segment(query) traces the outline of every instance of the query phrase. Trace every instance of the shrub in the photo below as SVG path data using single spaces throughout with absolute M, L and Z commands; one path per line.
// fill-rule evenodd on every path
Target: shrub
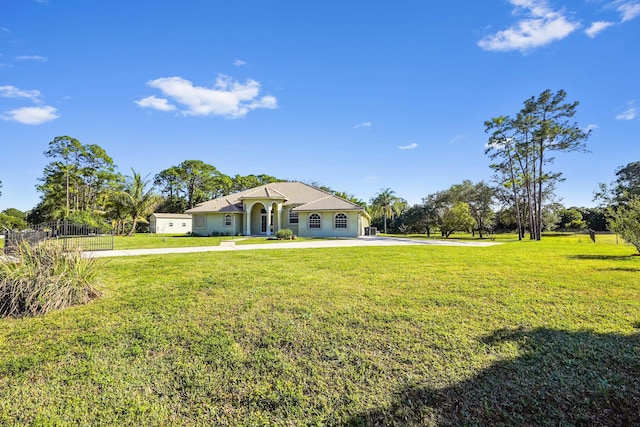
M 291 240 L 293 236 L 293 234 L 292 230 L 288 229 L 280 229 L 282 230 L 278 230 L 275 234 L 276 238 L 280 240 Z
M 100 295 L 93 285 L 97 274 L 96 260 L 83 258 L 80 251 L 65 253 L 60 245 L 50 242 L 44 242 L 32 245 L 27 242 L 23 242 L 18 245 L 15 260 L 0 262 L 0 316 L 21 316 L 28 315 L 33 316 L 48 313 L 49 311 L 74 305 L 87 303 Z

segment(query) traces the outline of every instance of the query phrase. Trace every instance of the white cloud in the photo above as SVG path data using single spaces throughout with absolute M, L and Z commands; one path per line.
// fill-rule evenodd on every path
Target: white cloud
M 596 21 L 591 24 L 589 28 L 585 30 L 585 34 L 591 38 L 595 38 L 597 34 L 598 34 L 607 28 L 615 24 L 614 22 L 604 21 Z
M 30 100 L 35 103 L 40 102 L 41 93 L 37 90 L 22 90 L 14 86 L 6 85 L 8 86 L 0 86 L 0 97 L 11 98 L 26 98 Z
M 41 107 L 28 107 L 7 111 L 2 117 L 3 120 L 14 121 L 24 124 L 31 125 L 39 125 L 56 119 L 60 117 L 57 113 L 57 109 L 50 106 L 45 106 Z
M 22 55 L 16 57 L 16 60 L 21 61 L 37 61 L 46 62 L 47 58 L 42 56 L 36 55 Z
M 353 129 L 364 128 L 371 128 L 372 124 L 373 123 L 369 121 L 367 122 L 360 123 L 354 126 Z
M 464 135 L 455 135 L 450 141 L 450 143 L 455 143 L 461 141 L 463 138 L 464 140 Z
M 247 64 L 247 62 L 243 60 L 239 59 L 236 59 L 233 63 L 234 66 L 242 66 Z
M 507 51 L 518 50 L 522 52 L 547 45 L 554 41 L 563 39 L 579 28 L 580 24 L 569 20 L 563 15 L 563 11 L 555 11 L 550 8 L 545 0 L 510 0 L 511 4 L 515 6 L 514 15 L 524 11 L 525 18 L 509 28 L 483 38 L 477 43 L 482 49 L 490 51 Z
M 0 31 L 7 32 L 5 33 L 10 33 L 12 32 L 8 29 L 4 27 L 0 27 Z
M 162 111 L 172 111 L 176 110 L 176 106 L 169 104 L 167 99 L 158 98 L 154 96 L 150 96 L 134 102 L 139 106 L 143 108 L 149 108 L 156 109 Z
M 626 109 L 621 113 L 616 116 L 617 121 L 618 120 L 634 120 L 638 115 L 638 109 L 635 105 L 635 100 L 634 100 L 627 102 Z
M 622 22 L 625 22 L 633 19 L 640 15 L 640 2 L 634 1 L 615 1 L 614 4 L 617 11 L 621 14 L 621 18 Z
M 598 129 L 598 125 L 594 124 L 589 124 L 585 129 L 586 132 L 589 132 L 593 130 Z
M 416 143 L 410 143 L 410 144 L 402 146 L 398 146 L 397 148 L 401 150 L 405 150 L 414 149 L 418 147 L 418 144 Z
M 269 96 L 258 97 L 260 90 L 260 82 L 250 79 L 243 83 L 235 81 L 230 77 L 221 74 L 217 77 L 215 85 L 211 88 L 198 86 L 194 86 L 192 82 L 179 77 L 165 77 L 152 80 L 147 83 L 150 87 L 158 89 L 167 97 L 176 103 L 182 105 L 181 113 L 188 116 L 221 116 L 231 118 L 245 117 L 250 111 L 261 108 L 272 109 L 277 108 L 277 101 L 275 97 Z M 142 107 L 160 109 L 166 111 L 170 105 L 167 100 L 157 98 L 147 97 L 135 102 Z
M 618 120 L 634 120 L 637 116 L 638 111 L 637 107 L 629 107 L 628 109 L 621 113 L 616 116 L 617 121 Z

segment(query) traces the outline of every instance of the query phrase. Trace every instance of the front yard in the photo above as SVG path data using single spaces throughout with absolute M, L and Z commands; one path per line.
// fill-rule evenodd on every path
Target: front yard
M 576 236 L 560 236 L 537 242 L 513 242 L 486 248 L 436 247 L 432 246 L 229 252 L 113 258 L 103 263 L 100 280 L 103 297 L 89 305 L 62 310 L 40 318 L 0 319 L 0 424 L 81 425 L 565 425 L 630 425 L 640 419 L 640 257 L 630 257 L 633 247 Z

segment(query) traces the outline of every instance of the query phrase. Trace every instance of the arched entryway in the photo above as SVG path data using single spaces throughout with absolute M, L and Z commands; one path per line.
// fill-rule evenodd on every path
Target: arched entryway
M 255 201 L 249 206 L 245 212 L 245 228 L 244 233 L 248 235 L 265 235 L 269 236 L 274 234 L 280 227 L 281 206 L 277 203 L 272 203 L 260 201 Z

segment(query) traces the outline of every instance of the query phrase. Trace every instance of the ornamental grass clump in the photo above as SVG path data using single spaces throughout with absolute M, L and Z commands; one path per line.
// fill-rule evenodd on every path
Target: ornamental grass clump
M 275 234 L 276 238 L 279 240 L 290 240 L 293 238 L 293 234 L 292 230 L 288 229 L 279 229 Z
M 97 265 L 94 259 L 83 258 L 79 250 L 72 252 L 65 252 L 60 245 L 50 242 L 44 242 L 36 244 L 23 242 L 18 245 L 14 258 L 10 260 L 0 261 L 0 315 L 5 317 L 34 316 L 73 305 L 84 304 L 99 296 L 99 292 L 94 286 L 97 273 Z

